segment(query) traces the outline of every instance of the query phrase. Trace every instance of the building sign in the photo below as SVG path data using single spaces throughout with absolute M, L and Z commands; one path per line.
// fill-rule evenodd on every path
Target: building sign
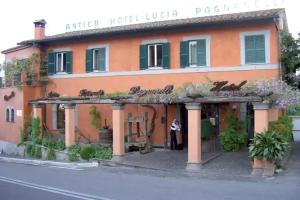
M 129 92 L 130 95 L 137 95 L 141 97 L 142 96 L 153 94 L 170 94 L 173 90 L 174 86 L 172 85 L 168 85 L 166 86 L 162 89 L 148 89 L 142 90 L 140 86 L 136 86 L 131 88 Z
M 23 115 L 23 111 L 21 110 L 16 110 L 16 116 L 18 117 L 22 117 Z
M 60 94 L 56 92 L 50 91 L 47 96 L 49 98 L 56 98 L 60 97 Z
M 125 25 L 142 23 L 159 21 L 197 17 L 210 16 L 224 14 L 243 12 L 275 8 L 280 8 L 284 7 L 284 0 L 235 0 L 231 1 L 219 1 L 218 3 L 212 2 L 205 4 L 200 1 L 200 5 L 192 7 L 188 5 L 182 8 L 156 11 L 143 13 L 120 16 L 104 18 L 100 19 L 94 19 L 83 21 L 72 22 L 65 24 L 65 28 L 66 32 L 71 31 L 100 28 Z
M 9 94 L 11 95 L 4 95 L 4 100 L 7 101 L 8 101 L 15 96 L 15 92 L 13 91 Z
M 81 91 L 80 89 L 79 96 L 82 97 L 87 97 L 100 96 L 104 95 L 104 91 L 103 90 L 95 91 L 97 92 L 90 91 L 86 89 L 82 89 Z
M 239 91 L 243 85 L 244 85 L 248 82 L 246 81 L 247 80 L 243 81 L 239 84 L 237 85 L 233 83 L 229 84 L 228 83 L 230 82 L 226 81 L 217 81 L 213 83 L 214 87 L 210 89 L 210 91 L 215 92 L 222 92 L 220 91 L 226 92 L 230 92 Z

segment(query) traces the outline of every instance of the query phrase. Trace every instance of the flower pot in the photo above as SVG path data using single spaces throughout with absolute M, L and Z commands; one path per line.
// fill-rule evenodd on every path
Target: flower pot
M 99 143 L 102 144 L 107 144 L 112 145 L 113 138 L 112 135 L 112 129 L 108 128 L 109 129 L 101 128 L 99 131 Z
M 275 171 L 275 163 L 273 162 L 268 161 L 264 161 L 264 167 L 263 174 L 261 175 L 265 176 L 270 177 L 268 176 L 273 176 Z

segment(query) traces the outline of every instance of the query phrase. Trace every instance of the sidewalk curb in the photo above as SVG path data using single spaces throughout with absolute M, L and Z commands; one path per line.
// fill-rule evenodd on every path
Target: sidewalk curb
M 1 157 L 0 155 L 0 161 L 11 163 L 23 164 L 32 165 L 48 166 L 65 167 L 71 167 L 75 168 L 77 167 L 86 168 L 97 167 L 99 166 L 98 162 L 93 161 L 93 162 L 78 163 L 64 162 L 51 161 L 41 160 L 35 160 L 27 159 L 17 158 Z
M 135 168 L 146 169 L 150 170 L 163 171 L 170 171 L 168 170 L 156 168 L 147 167 L 139 165 L 137 165 L 126 163 L 120 162 L 109 160 L 100 160 L 98 162 L 100 167 L 101 166 L 107 166 L 114 167 L 121 166 Z

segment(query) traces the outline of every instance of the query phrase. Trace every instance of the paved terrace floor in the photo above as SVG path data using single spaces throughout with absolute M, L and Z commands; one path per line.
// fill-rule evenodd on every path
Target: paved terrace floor
M 141 154 L 138 152 L 133 152 L 127 153 L 122 160 L 122 163 L 125 164 L 143 168 L 156 169 L 167 171 L 178 171 L 184 172 L 186 167 L 187 159 L 187 149 L 180 151 L 174 151 L 162 149 L 155 149 L 154 152 L 149 153 L 145 154 Z M 237 152 L 222 152 L 211 154 L 213 153 L 203 153 L 202 156 L 206 162 L 203 165 L 202 169 L 203 173 L 208 174 L 225 174 L 229 176 L 234 176 L 238 175 L 245 176 L 250 176 L 251 172 L 251 165 L 250 160 L 248 156 L 248 151 L 245 146 L 241 151 Z

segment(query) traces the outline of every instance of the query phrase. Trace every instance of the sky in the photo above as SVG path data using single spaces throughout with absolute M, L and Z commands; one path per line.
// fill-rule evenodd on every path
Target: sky
M 300 32 L 300 25 L 299 20 L 300 16 L 299 11 L 300 1 L 292 0 L 179 0 L 108 0 L 104 1 L 98 0 L 85 0 L 83 1 L 75 0 L 3 0 L 0 4 L 1 9 L 0 14 L 0 51 L 15 46 L 19 42 L 24 40 L 33 39 L 34 33 L 34 28 L 33 21 L 44 18 L 47 22 L 46 29 L 46 35 L 50 35 L 82 29 L 93 28 L 122 25 L 133 23 L 138 23 L 150 21 L 203 16 L 221 14 L 228 12 L 241 12 L 249 10 L 254 10 L 272 8 L 277 6 L 286 8 L 287 18 L 290 32 L 295 36 Z M 0 54 L 0 63 L 4 61 L 4 56 Z M 226 5 L 227 10 L 223 6 Z

